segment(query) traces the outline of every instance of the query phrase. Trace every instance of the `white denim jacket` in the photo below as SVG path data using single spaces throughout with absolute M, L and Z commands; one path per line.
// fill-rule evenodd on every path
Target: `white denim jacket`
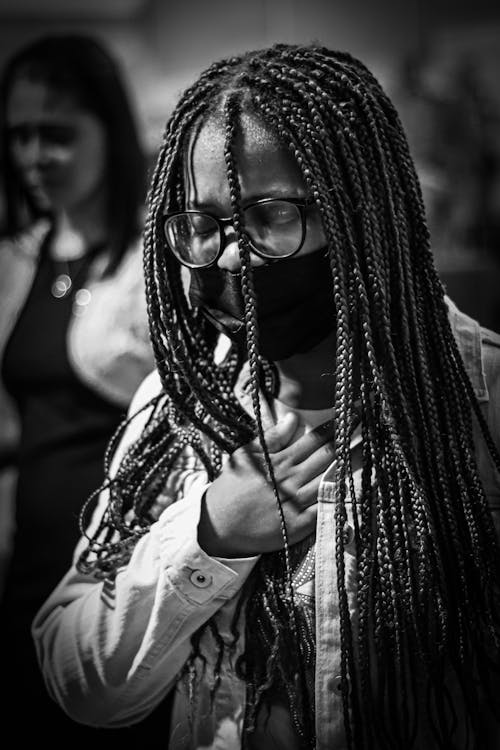
M 231 668 L 243 647 L 242 634 L 231 661 L 226 655 L 221 668 L 222 679 L 211 711 L 207 691 L 199 693 L 191 714 L 185 680 L 177 678 L 191 650 L 190 636 L 214 614 L 222 637 L 230 639 L 229 626 L 239 592 L 258 558 L 221 560 L 208 556 L 196 543 L 201 498 L 207 486 L 206 474 L 197 467 L 193 456 L 185 455 L 158 500 L 165 508 L 135 548 L 130 563 L 118 573 L 114 582 L 102 582 L 81 574 L 73 567 L 40 610 L 32 627 L 39 659 L 50 693 L 75 720 L 91 725 L 113 727 L 134 723 L 149 713 L 175 685 L 175 693 L 170 742 L 158 740 L 158 746 L 176 750 L 240 750 L 246 688 Z M 330 553 L 334 523 L 334 488 L 327 470 L 319 488 L 316 539 L 315 595 L 316 601 L 316 668 L 315 687 L 317 750 L 344 750 L 346 746 L 339 687 L 340 661 L 340 640 L 335 556 Z M 463 314 L 449 301 L 450 319 L 474 389 L 496 441 L 500 446 L 500 336 L 480 328 L 478 324 Z M 500 532 L 500 478 L 494 470 L 481 440 L 477 442 L 479 463 L 495 522 Z M 355 552 L 352 541 L 344 549 L 350 608 L 355 610 L 354 574 Z M 146 379 L 135 396 L 131 412 L 157 392 L 159 384 L 156 374 Z M 114 463 L 139 432 L 147 416 L 143 414 L 131 423 Z M 210 677 L 216 653 L 210 634 L 205 635 L 202 650 L 208 657 L 207 673 Z M 491 744 L 481 750 L 499 750 L 500 734 L 498 727 L 492 729 Z M 431 738 L 422 730 L 418 749 L 434 750 Z M 103 496 L 92 520 L 95 524 L 107 499 Z M 86 543 L 82 539 L 74 559 Z

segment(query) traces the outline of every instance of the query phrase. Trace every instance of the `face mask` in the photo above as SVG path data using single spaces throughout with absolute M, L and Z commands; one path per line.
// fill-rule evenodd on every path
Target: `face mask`
M 283 260 L 253 269 L 253 279 L 257 302 L 257 318 L 259 330 L 259 351 L 265 358 L 273 361 L 285 359 L 295 354 L 308 351 L 325 338 L 335 328 L 335 316 L 331 272 L 328 258 L 323 250 L 299 257 Z M 241 345 L 245 345 L 246 333 L 244 318 L 244 307 L 240 274 L 232 274 L 215 266 L 209 268 L 192 270 L 189 294 L 192 305 L 201 309 L 206 318 L 219 330 Z

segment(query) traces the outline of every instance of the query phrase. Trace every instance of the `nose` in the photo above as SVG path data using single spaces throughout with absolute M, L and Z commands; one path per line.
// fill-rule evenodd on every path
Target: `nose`
M 232 273 L 238 273 L 241 269 L 241 263 L 239 250 L 236 233 L 232 224 L 228 224 L 223 227 L 223 234 L 224 248 L 222 253 L 218 259 L 217 264 L 221 269 L 226 270 Z M 266 261 L 251 251 L 250 254 L 250 261 L 252 266 L 258 266 L 265 265 Z
M 223 227 L 223 232 L 222 239 L 224 243 L 224 249 L 216 264 L 222 269 L 234 273 L 239 272 L 241 268 L 241 263 L 240 259 L 236 233 L 232 224 L 228 224 Z
M 44 165 L 50 160 L 50 154 L 45 142 L 38 133 L 34 132 L 17 145 L 17 161 L 25 168 L 31 168 Z

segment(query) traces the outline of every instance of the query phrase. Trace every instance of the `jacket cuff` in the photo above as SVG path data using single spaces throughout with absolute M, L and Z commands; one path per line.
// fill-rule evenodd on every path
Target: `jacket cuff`
M 215 598 L 224 600 L 232 597 L 238 592 L 260 557 L 228 559 L 211 557 L 199 546 L 197 539 L 197 531 L 200 518 L 202 497 L 209 486 L 204 475 L 202 481 L 195 482 L 186 496 L 165 509 L 158 520 L 161 543 L 160 557 L 169 578 L 176 591 L 184 598 L 197 604 L 203 604 Z

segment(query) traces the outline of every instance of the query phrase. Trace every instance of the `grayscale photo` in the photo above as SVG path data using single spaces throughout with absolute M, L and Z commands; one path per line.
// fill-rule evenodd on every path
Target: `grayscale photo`
M 500 7 L 487 0 L 374 0 L 256 0 L 0 0 L 0 629 L 3 653 L 2 748 L 20 747 L 185 750 L 500 750 L 500 50 Z

